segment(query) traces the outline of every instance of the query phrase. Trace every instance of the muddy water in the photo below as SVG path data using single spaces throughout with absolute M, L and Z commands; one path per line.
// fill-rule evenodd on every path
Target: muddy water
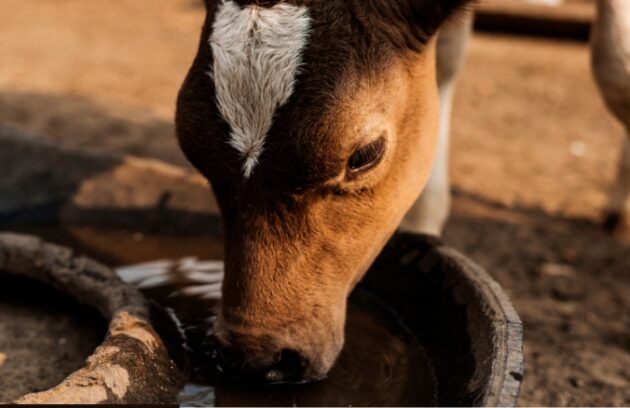
M 220 279 L 220 263 L 205 264 L 203 283 L 186 277 L 195 275 L 193 263 L 182 264 L 156 263 L 133 270 L 132 274 L 149 270 L 154 278 L 142 281 L 141 286 L 147 295 L 173 310 L 183 325 L 191 351 L 192 379 L 180 394 L 178 402 L 185 406 L 426 406 L 436 405 L 436 387 L 431 362 L 412 334 L 399 322 L 391 311 L 367 293 L 358 291 L 352 295 L 349 305 L 345 348 L 326 381 L 305 385 L 246 388 L 224 381 L 214 368 L 211 348 L 206 341 L 216 302 L 217 288 L 216 281 Z M 118 267 L 157 260 L 196 257 L 200 259 L 221 259 L 223 250 L 221 239 L 206 236 L 190 237 L 145 234 L 126 231 L 112 231 L 83 228 L 22 228 L 21 232 L 36 234 L 49 241 L 69 246 L 80 252 L 113 266 Z M 213 283 L 212 273 L 218 277 Z

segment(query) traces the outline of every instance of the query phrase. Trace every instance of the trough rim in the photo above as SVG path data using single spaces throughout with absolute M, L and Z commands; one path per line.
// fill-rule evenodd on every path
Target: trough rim
M 61 383 L 48 390 L 23 396 L 12 402 L 16 404 L 108 404 L 160 402 L 170 398 L 174 400 L 185 379 L 185 375 L 171 358 L 163 341 L 150 323 L 151 309 L 149 302 L 137 289 L 122 281 L 113 270 L 89 258 L 75 255 L 73 251 L 64 247 L 48 243 L 35 236 L 3 232 L 0 235 L 0 272 L 45 283 L 86 305 L 95 307 L 107 321 L 109 326 L 104 340 L 87 359 L 83 367 L 67 376 Z M 120 357 L 130 354 L 137 358 L 124 360 Z
M 498 389 L 499 393 L 486 393 L 481 402 L 481 406 L 513 407 L 517 405 L 523 378 L 523 366 L 524 362 L 523 349 L 523 323 L 507 295 L 500 284 L 481 266 L 459 251 L 443 244 L 436 248 L 437 252 L 442 256 L 454 261 L 464 276 L 478 289 L 485 303 L 486 312 L 492 320 L 495 328 L 493 345 L 494 359 L 487 389 Z

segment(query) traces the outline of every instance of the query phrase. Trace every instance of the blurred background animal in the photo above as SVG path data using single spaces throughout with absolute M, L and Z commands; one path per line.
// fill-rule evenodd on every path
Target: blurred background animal
M 623 143 L 617 179 L 607 205 L 604 217 L 604 227 L 611 232 L 623 225 L 628 212 L 626 207 L 630 193 L 630 0 L 597 0 L 597 16 L 592 31 L 592 65 L 594 76 L 609 110 L 625 127 L 627 136 Z M 402 224 L 403 229 L 437 235 L 441 235 L 449 214 L 451 198 L 449 175 L 449 147 L 451 112 L 458 75 L 464 64 L 467 47 L 472 32 L 473 12 L 468 12 L 444 27 L 440 32 L 437 49 L 438 81 L 439 85 L 441 117 L 438 150 L 432 174 L 423 193 L 407 215 Z M 551 0 L 548 4 L 562 3 L 558 0 Z M 540 0 L 529 0 L 539 4 Z
M 628 213 L 626 206 L 630 195 L 630 1 L 624 0 L 598 0 L 597 9 L 597 17 L 593 27 L 591 43 L 592 51 L 592 65 L 594 76 L 604 99 L 609 110 L 624 126 L 626 133 L 615 186 L 606 209 L 605 227 L 612 231 L 627 219 Z

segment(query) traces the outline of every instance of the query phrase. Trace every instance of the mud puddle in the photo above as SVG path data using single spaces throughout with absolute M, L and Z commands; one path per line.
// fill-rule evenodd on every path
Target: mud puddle
M 199 262 L 195 260 L 221 259 L 223 251 L 221 239 L 210 236 L 187 237 L 87 228 L 61 228 L 51 227 L 12 227 L 11 231 L 37 235 L 48 241 L 68 246 L 81 253 L 115 267 L 121 267 L 126 278 L 138 282 L 138 286 L 150 297 L 174 311 L 185 331 L 191 351 L 192 374 L 190 383 L 182 390 L 178 402 L 185 406 L 431 406 L 437 403 L 437 386 L 430 359 L 416 339 L 397 319 L 391 311 L 368 293 L 356 290 L 349 303 L 345 347 L 337 363 L 325 381 L 308 385 L 246 388 L 225 381 L 217 375 L 211 362 L 212 350 L 206 342 L 220 288 L 222 269 L 221 262 Z M 129 269 L 125 266 L 147 262 L 151 263 Z

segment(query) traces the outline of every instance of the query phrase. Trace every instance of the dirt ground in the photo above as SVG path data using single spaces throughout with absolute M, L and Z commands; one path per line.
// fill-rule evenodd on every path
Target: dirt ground
M 77 302 L 50 289 L 43 285 L 29 283 L 28 290 L 29 296 L 23 296 L 27 289 L 24 281 L 1 274 L 0 279 L 0 316 L 10 316 L 0 321 L 0 402 L 10 402 L 29 393 L 43 391 L 57 385 L 68 375 L 82 366 L 85 360 L 103 339 L 106 325 L 96 311 L 80 306 Z M 24 364 L 27 360 L 32 363 Z
M 525 375 L 520 405 L 630 405 L 630 240 L 604 234 L 600 227 L 601 212 L 614 177 L 623 132 L 605 110 L 589 74 L 586 44 L 479 34 L 473 41 L 468 65 L 463 75 L 454 114 L 452 177 L 455 191 L 453 214 L 444 239 L 482 264 L 506 288 L 525 323 Z M 1 0 L 0 5 L 0 123 L 16 126 L 69 144 L 159 158 L 180 165 L 187 165 L 173 139 L 172 116 L 176 92 L 196 49 L 203 12 L 197 0 L 112 0 L 105 2 L 77 0 Z

